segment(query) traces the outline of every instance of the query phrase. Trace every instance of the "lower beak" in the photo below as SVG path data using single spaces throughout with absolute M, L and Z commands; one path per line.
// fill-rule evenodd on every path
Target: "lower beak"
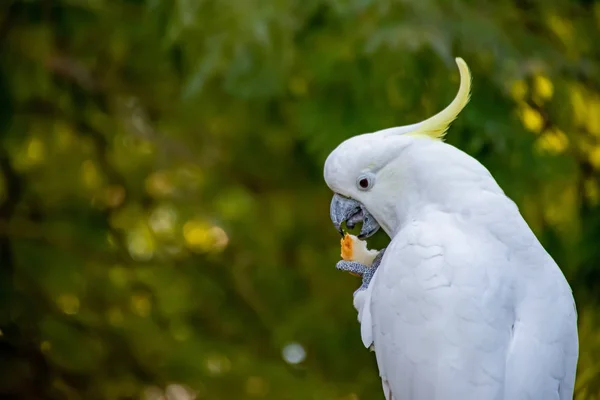
M 333 197 L 330 208 L 330 216 L 335 228 L 344 236 L 344 232 L 341 226 L 344 222 L 351 220 L 352 226 L 359 222 L 363 222 L 361 230 L 358 236 L 360 239 L 364 239 L 373 235 L 380 227 L 376 220 L 372 216 L 361 203 L 353 199 L 347 198 L 335 193 Z

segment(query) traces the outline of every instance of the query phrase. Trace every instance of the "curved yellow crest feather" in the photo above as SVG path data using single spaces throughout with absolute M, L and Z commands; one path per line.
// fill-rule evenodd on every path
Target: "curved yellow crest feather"
M 409 132 L 412 134 L 424 134 L 435 139 L 443 139 L 451 123 L 454 121 L 470 100 L 471 80 L 471 75 L 468 67 L 465 61 L 461 58 L 456 58 L 455 60 L 458 66 L 460 74 L 460 84 L 458 92 L 453 100 L 444 110 L 424 121 L 420 123 L 415 131 Z
M 460 77 L 460 84 L 458 92 L 454 99 L 446 108 L 435 115 L 421 122 L 411 125 L 386 129 L 378 132 L 385 135 L 396 135 L 400 134 L 419 135 L 423 135 L 442 141 L 451 123 L 454 121 L 470 100 L 471 84 L 471 75 L 468 67 L 465 61 L 461 58 L 456 58 L 455 60 L 458 66 Z

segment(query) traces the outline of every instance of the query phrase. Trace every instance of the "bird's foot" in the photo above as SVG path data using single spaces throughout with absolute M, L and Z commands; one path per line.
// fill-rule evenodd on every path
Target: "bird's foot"
M 357 276 L 362 277 L 368 272 L 371 267 L 354 261 L 347 261 L 341 260 L 336 264 L 336 269 L 348 272 L 353 275 Z
M 359 291 L 367 289 L 369 284 L 381 261 L 385 251 L 384 247 L 378 254 L 374 260 L 372 265 L 368 266 L 354 261 L 339 261 L 336 266 L 337 270 L 345 271 L 358 276 L 362 278 L 362 284 L 357 291 Z

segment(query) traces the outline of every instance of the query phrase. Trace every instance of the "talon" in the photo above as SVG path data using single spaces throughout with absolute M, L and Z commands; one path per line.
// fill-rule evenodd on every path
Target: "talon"
M 339 270 L 345 271 L 358 276 L 358 277 L 362 277 L 370 269 L 368 266 L 361 264 L 357 262 L 349 261 L 342 261 L 337 262 L 336 268 Z

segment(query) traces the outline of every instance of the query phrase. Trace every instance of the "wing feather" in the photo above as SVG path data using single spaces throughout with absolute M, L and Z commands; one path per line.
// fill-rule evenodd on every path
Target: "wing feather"
M 394 237 L 371 283 L 362 305 L 361 333 L 365 346 L 373 342 L 384 389 L 389 388 L 395 400 L 451 400 L 458 399 L 509 400 L 527 399 L 536 400 L 566 400 L 572 393 L 575 366 L 577 357 L 576 318 L 570 289 L 561 272 L 531 233 L 519 238 L 520 247 L 516 253 L 511 245 L 503 242 L 489 229 L 476 230 L 450 214 L 435 212 L 420 221 L 407 225 Z M 527 260 L 536 266 L 523 265 Z M 529 273 L 520 273 L 531 266 Z

